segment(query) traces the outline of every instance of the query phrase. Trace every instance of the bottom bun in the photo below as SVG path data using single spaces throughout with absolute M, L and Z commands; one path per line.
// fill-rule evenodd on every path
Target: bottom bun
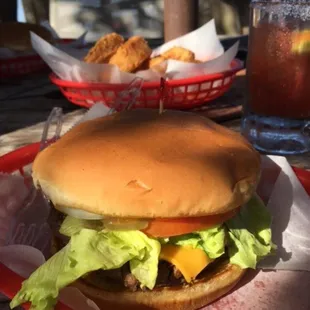
M 234 265 L 224 262 L 213 271 L 190 286 L 157 288 L 151 291 L 141 291 L 131 292 L 127 291 L 119 292 L 110 292 L 101 290 L 92 286 L 88 285 L 82 280 L 77 281 L 74 285 L 84 294 L 89 298 L 95 302 L 100 309 L 127 310 L 153 310 L 157 309 L 164 310 L 193 310 L 198 309 L 214 301 L 227 293 L 234 287 L 244 274 L 246 270 Z

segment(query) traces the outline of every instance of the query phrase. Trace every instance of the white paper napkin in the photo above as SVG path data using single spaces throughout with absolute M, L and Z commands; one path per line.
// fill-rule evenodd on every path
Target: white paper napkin
M 0 247 L 6 242 L 7 234 L 10 228 L 11 222 L 10 220 L 22 206 L 30 190 L 25 186 L 24 180 L 22 177 L 13 175 L 3 174 L 0 173 Z
M 265 269 L 307 270 L 310 271 L 310 197 L 300 183 L 294 172 L 286 159 L 282 157 L 270 156 L 269 158 L 278 166 L 282 169 L 277 179 L 272 193 L 267 206 L 273 217 L 272 228 L 273 240 L 278 248 L 275 256 L 272 256 L 262 261 L 259 266 Z
M 5 246 L 0 247 L 0 262 L 7 266 L 9 268 L 16 273 L 25 278 L 28 278 L 31 274 L 36 269 L 45 262 L 44 255 L 38 250 L 33 247 L 24 245 L 11 245 Z

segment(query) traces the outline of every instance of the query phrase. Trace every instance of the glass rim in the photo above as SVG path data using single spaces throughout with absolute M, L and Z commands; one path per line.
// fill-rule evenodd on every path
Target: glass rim
M 284 4 L 299 5 L 299 4 L 306 5 L 304 4 L 310 5 L 310 4 L 309 0 L 251 0 L 251 5 L 254 4 L 260 4 L 273 5 Z

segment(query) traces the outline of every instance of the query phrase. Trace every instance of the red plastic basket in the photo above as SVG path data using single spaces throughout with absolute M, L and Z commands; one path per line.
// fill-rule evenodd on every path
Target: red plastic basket
M 0 79 L 10 78 L 14 77 L 23 76 L 27 74 L 40 72 L 41 71 L 49 69 L 47 65 L 43 60 L 37 53 L 32 55 L 24 56 L 20 56 L 12 58 L 0 59 Z M 68 43 L 72 42 L 72 39 L 62 39 L 61 42 L 64 43 Z
M 2 79 L 12 77 L 22 76 L 31 73 L 33 73 L 41 71 L 48 68 L 45 62 L 41 59 L 39 55 L 31 55 L 29 56 L 22 56 L 14 58 L 2 59 L 0 59 L 0 78 Z
M 161 91 L 160 82 L 144 82 L 139 96 L 132 108 L 158 108 L 160 100 L 164 95 L 165 100 L 164 107 L 168 109 L 190 109 L 201 105 L 220 96 L 230 88 L 233 82 L 237 72 L 243 68 L 243 63 L 236 58 L 231 65 L 231 69 L 227 71 L 219 73 L 184 79 L 176 80 L 168 80 L 165 84 L 164 92 Z M 92 83 L 78 82 L 74 82 L 62 80 L 53 73 L 50 76 L 51 82 L 58 86 L 66 98 L 74 104 L 84 107 L 89 108 L 96 103 L 103 103 L 112 108 L 117 94 L 128 86 L 128 84 Z

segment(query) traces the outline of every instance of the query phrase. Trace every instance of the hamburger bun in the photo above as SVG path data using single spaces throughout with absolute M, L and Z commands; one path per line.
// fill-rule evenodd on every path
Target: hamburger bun
M 43 39 L 49 42 L 53 42 L 53 37 L 50 31 L 44 27 L 40 25 L 36 24 L 25 23 L 15 22 L 4 22 L 0 24 L 0 48 L 7 48 L 15 51 L 19 51 L 19 52 L 32 50 L 32 46 L 31 42 L 30 31 L 34 32 Z
M 38 154 L 33 165 L 33 178 L 35 186 L 40 187 L 56 207 L 68 207 L 106 216 L 134 218 L 163 218 L 196 217 L 228 212 L 248 201 L 254 192 L 258 181 L 260 168 L 260 156 L 242 136 L 215 123 L 208 119 L 193 113 L 174 111 L 167 111 L 162 114 L 155 110 L 142 109 L 123 112 L 89 121 L 76 126 L 56 142 Z
M 73 285 L 89 298 L 95 302 L 100 309 L 127 310 L 152 310 L 156 309 L 165 310 L 191 310 L 198 309 L 214 301 L 229 292 L 238 282 L 244 274 L 246 270 L 226 262 L 219 265 L 217 269 L 209 274 L 205 277 L 191 285 L 183 287 L 172 287 L 158 288 L 151 291 L 141 291 L 131 292 L 127 291 L 121 292 L 107 292 L 87 284 L 82 280 L 78 281 Z

